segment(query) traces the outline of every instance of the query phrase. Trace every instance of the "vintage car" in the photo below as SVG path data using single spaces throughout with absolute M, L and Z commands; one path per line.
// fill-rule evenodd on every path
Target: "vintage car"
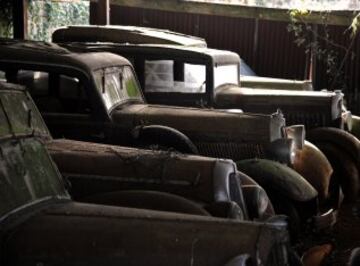
M 113 42 L 120 43 L 143 44 L 166 44 L 199 47 L 207 47 L 207 44 L 205 40 L 198 37 L 162 29 L 134 26 L 112 25 L 74 25 L 59 28 L 53 32 L 52 39 L 53 41 L 58 43 L 75 42 Z M 241 82 L 243 87 L 252 88 L 282 89 L 293 90 L 313 90 L 312 82 L 309 80 L 296 80 L 279 78 L 265 77 L 258 76 L 244 60 L 240 58 L 240 68 Z
M 31 118 L 32 133 L 44 142 L 50 154 L 64 177 L 69 183 L 69 190 L 73 198 L 80 201 L 106 203 L 110 205 L 123 203 L 119 198 L 118 191 L 129 190 L 133 191 L 142 190 L 163 192 L 185 197 L 194 200 L 212 215 L 221 217 L 264 220 L 274 215 L 273 207 L 265 192 L 254 180 L 238 171 L 233 161 L 189 155 L 166 151 L 155 151 L 62 139 L 53 140 L 30 96 L 23 86 L 0 82 L 0 96 L 11 125 L 16 128 L 19 123 L 25 123 Z M 130 202 L 126 194 L 126 204 L 137 204 L 140 208 L 154 206 L 154 201 Z M 169 204 L 168 208 L 175 208 L 175 204 Z M 162 209 L 167 207 L 161 204 Z
M 65 183 L 35 131 L 38 121 L 30 110 L 25 117 L 10 114 L 5 103 L 13 100 L 2 93 L 0 99 L 0 183 L 0 265 L 7 265 L 116 265 L 184 265 L 192 262 L 197 265 L 234 265 L 238 266 L 253 265 L 300 265 L 290 248 L 286 222 L 280 217 L 274 217 L 265 223 L 249 222 L 209 217 L 206 211 L 191 203 L 193 213 L 198 215 L 185 214 L 178 210 L 174 212 L 156 211 L 143 209 L 90 204 L 72 201 L 65 187 Z M 185 206 L 189 201 L 180 197 L 169 196 L 166 201 L 170 206 L 174 200 L 182 202 Z M 28 100 L 20 103 L 21 108 L 27 109 Z
M 297 127 L 287 128 L 281 114 L 266 115 L 245 113 L 233 113 L 225 111 L 151 105 L 145 103 L 131 64 L 126 59 L 111 53 L 72 53 L 53 44 L 4 40 L 0 46 L 0 70 L 5 72 L 8 81 L 27 85 L 53 136 L 104 143 L 119 144 L 149 147 L 173 148 L 184 153 L 198 153 L 202 155 L 238 160 L 249 159 L 240 164 L 246 173 L 247 169 L 253 173 L 253 165 L 257 170 L 256 181 L 265 189 L 270 198 L 284 197 L 297 210 L 302 210 L 298 217 L 303 222 L 316 215 L 315 221 L 325 220 L 332 225 L 336 213 L 333 208 L 326 208 L 319 212 L 316 200 L 317 192 L 322 204 L 334 195 L 328 191 L 332 169 L 324 155 L 313 145 L 303 145 L 303 131 Z M 306 178 L 310 183 L 306 182 L 302 176 L 286 166 L 273 160 L 281 161 L 293 166 L 298 172 L 307 174 Z M 274 208 L 283 211 L 283 200 L 279 200 Z
M 345 128 L 351 128 L 351 113 L 343 108 L 343 94 L 338 91 L 333 92 L 323 91 L 304 91 L 240 88 L 239 63 L 239 56 L 232 52 L 212 49 L 150 44 L 137 45 L 108 43 L 72 43 L 65 46 L 78 52 L 85 51 L 104 51 L 116 53 L 125 57 L 133 63 L 146 99 L 149 103 L 199 107 L 210 107 L 225 110 L 236 110 L 241 109 L 247 112 L 264 113 L 272 114 L 273 110 L 280 109 L 283 113 L 287 123 L 291 125 L 304 124 L 308 131 L 308 138 L 318 146 L 326 155 L 334 167 L 334 175 L 343 188 L 347 200 L 352 201 L 356 199 L 359 191 L 359 181 L 360 141 L 350 133 L 343 130 Z

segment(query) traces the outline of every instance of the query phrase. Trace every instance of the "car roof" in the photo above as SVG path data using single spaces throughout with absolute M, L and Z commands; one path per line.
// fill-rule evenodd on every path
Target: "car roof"
M 105 67 L 127 65 L 132 65 L 129 61 L 118 55 L 104 52 L 80 53 L 72 52 L 64 48 L 52 43 L 9 39 L 0 39 L 0 62 L 16 62 L 30 64 L 60 66 L 67 66 L 84 70 L 90 71 Z
M 119 53 L 123 52 L 124 55 L 130 53 L 139 55 L 143 54 L 162 57 L 166 58 L 166 56 L 173 57 L 190 59 L 211 61 L 215 64 L 240 64 L 240 58 L 238 54 L 230 51 L 206 48 L 202 47 L 189 47 L 176 45 L 154 44 L 127 44 L 107 42 L 87 42 L 83 43 L 77 42 L 73 42 L 75 43 L 61 44 L 75 51 L 96 50 L 101 50 Z
M 78 41 L 82 42 L 87 41 L 91 42 L 98 41 L 102 42 L 139 43 L 147 43 L 170 44 L 199 47 L 206 47 L 207 45 L 205 40 L 201 38 L 176 32 L 169 31 L 169 30 L 153 28 L 134 26 L 112 25 L 100 26 L 102 25 L 76 25 L 74 26 L 70 26 L 59 28 L 53 33 L 52 38 L 54 42 L 67 42 Z

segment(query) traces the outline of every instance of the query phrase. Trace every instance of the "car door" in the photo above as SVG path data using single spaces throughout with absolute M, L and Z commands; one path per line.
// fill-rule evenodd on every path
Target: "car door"
M 79 78 L 74 76 L 62 74 L 58 72 L 44 71 L 18 70 L 17 75 L 17 82 L 27 87 L 43 117 L 50 131 L 55 138 L 59 138 L 63 137 L 67 138 L 91 141 L 102 142 L 106 142 L 105 125 L 104 121 L 94 114 L 98 111 L 89 96 L 85 82 Z

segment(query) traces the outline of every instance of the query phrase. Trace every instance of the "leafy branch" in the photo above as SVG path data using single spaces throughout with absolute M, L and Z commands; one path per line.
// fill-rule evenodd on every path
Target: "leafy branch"
M 360 12 L 354 17 L 350 26 L 345 30 L 344 34 L 350 31 L 349 38 L 349 44 L 345 46 L 335 42 L 331 37 L 328 25 L 329 18 L 329 11 L 323 12 L 322 17 L 323 22 L 316 27 L 306 21 L 306 16 L 310 15 L 310 11 L 303 9 L 299 10 L 291 10 L 289 13 L 291 21 L 287 28 L 289 32 L 293 32 L 295 37 L 295 43 L 299 46 L 305 46 L 305 53 L 310 53 L 316 56 L 317 59 L 325 63 L 327 68 L 326 71 L 330 78 L 331 82 L 329 89 L 333 90 L 341 77 L 340 85 L 344 89 L 345 84 L 343 74 L 343 69 L 347 60 L 351 57 L 352 60 L 355 56 L 352 50 L 357 35 L 359 30 L 360 22 Z M 339 50 L 346 54 L 342 58 L 339 64 Z
M 1 0 L 0 3 L 0 36 L 7 37 L 11 37 L 12 35 L 12 15 L 13 1 L 11 0 Z

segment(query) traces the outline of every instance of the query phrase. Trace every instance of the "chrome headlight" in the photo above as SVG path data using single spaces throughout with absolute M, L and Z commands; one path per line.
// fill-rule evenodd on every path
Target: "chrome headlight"
M 351 131 L 352 129 L 353 123 L 352 119 L 352 115 L 351 111 L 345 110 L 343 110 L 342 115 L 342 122 L 344 126 L 342 127 L 346 130 Z
M 297 149 L 295 142 L 293 139 L 278 139 L 272 142 L 271 142 L 267 150 L 267 158 L 275 160 L 284 163 L 292 165 L 295 161 Z
M 291 139 L 294 141 L 296 149 L 301 149 L 304 147 L 305 139 L 305 129 L 304 125 L 294 125 L 292 126 L 284 127 L 285 138 L 286 137 L 287 139 Z

